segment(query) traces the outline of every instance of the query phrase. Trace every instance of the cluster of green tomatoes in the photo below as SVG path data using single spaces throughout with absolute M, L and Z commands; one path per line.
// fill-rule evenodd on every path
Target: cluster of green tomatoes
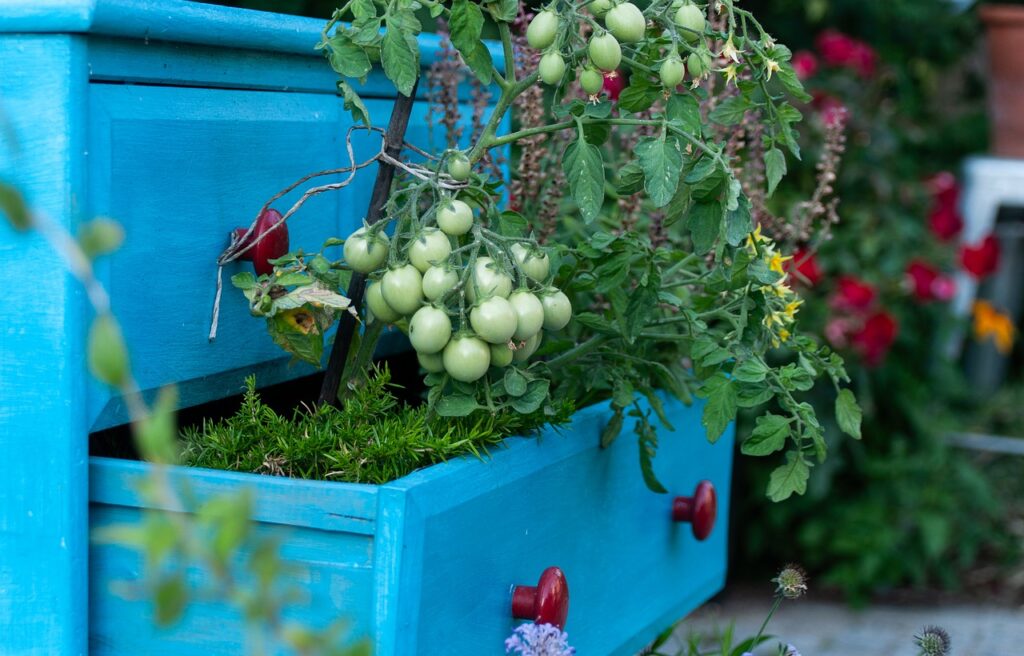
M 590 38 L 586 49 L 588 61 L 579 75 L 579 84 L 589 95 L 601 93 L 605 73 L 615 72 L 623 61 L 622 44 L 633 44 L 644 40 L 647 30 L 647 18 L 637 6 L 629 2 L 614 2 L 610 0 L 595 0 L 587 5 L 594 16 L 604 21 L 604 29 L 597 28 Z M 681 0 L 671 6 L 671 21 L 666 20 L 677 36 L 691 46 L 685 62 L 676 48 L 671 49 L 659 63 L 658 74 L 663 85 L 670 89 L 681 84 L 687 71 L 696 80 L 710 72 L 711 62 L 709 52 L 691 47 L 702 38 L 706 25 L 704 11 L 694 4 Z M 527 41 L 531 47 L 544 51 L 539 63 L 539 74 L 542 81 L 550 85 L 558 85 L 566 73 L 566 62 L 561 49 L 565 38 L 560 38 L 567 25 L 556 10 L 549 8 L 538 13 L 527 28 Z
M 551 266 L 548 254 L 531 239 L 514 239 L 495 234 L 475 220 L 472 206 L 454 196 L 442 199 L 419 227 L 390 239 L 381 224 L 356 230 L 344 243 L 344 258 L 349 267 L 372 277 L 365 293 L 365 304 L 373 319 L 405 328 L 422 367 L 430 373 L 447 373 L 452 379 L 468 383 L 482 378 L 490 367 L 506 367 L 514 362 L 525 363 L 539 347 L 543 330 L 558 331 L 567 325 L 573 312 L 567 295 L 551 285 Z

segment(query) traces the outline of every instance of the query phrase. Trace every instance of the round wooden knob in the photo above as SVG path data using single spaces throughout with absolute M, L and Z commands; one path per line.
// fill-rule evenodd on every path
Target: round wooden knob
M 568 615 L 569 593 L 566 577 L 559 567 L 548 567 L 541 575 L 537 586 L 515 586 L 513 590 L 512 605 L 512 616 L 517 619 L 531 620 L 536 623 L 551 624 L 563 629 Z
M 672 513 L 673 520 L 677 522 L 690 522 L 693 534 L 697 540 L 704 540 L 709 536 L 714 526 L 717 512 L 717 503 L 715 489 L 710 481 L 705 480 L 698 483 L 693 497 L 676 497 L 673 502 Z
M 273 265 L 268 261 L 284 256 L 289 250 L 289 237 L 286 223 L 281 223 L 275 228 L 276 224 L 281 221 L 282 215 L 276 210 L 268 208 L 261 213 L 252 232 L 246 240 L 247 228 L 236 228 L 233 232 L 236 242 L 236 248 L 241 249 L 258 239 L 254 246 L 240 255 L 239 259 L 251 261 L 258 275 L 269 274 L 273 273 Z M 266 233 L 265 237 L 259 238 Z

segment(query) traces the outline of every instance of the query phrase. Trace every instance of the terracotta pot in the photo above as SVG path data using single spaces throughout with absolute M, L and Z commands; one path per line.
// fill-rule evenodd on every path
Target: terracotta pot
M 992 125 L 992 150 L 996 156 L 1024 158 L 1024 5 L 983 5 L 979 9 L 981 19 L 986 24 L 990 70 L 989 113 Z

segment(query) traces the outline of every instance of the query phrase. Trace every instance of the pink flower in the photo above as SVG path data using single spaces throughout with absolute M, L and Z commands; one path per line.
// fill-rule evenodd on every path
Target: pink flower
M 875 74 L 878 61 L 877 53 L 867 43 L 855 39 L 834 29 L 824 31 L 818 35 L 815 44 L 825 63 L 830 66 L 848 68 L 856 72 L 859 76 L 866 78 Z
M 915 259 L 908 264 L 906 273 L 910 289 L 915 298 L 922 303 L 934 300 L 947 301 L 955 294 L 955 283 L 948 276 L 943 276 L 939 270 L 925 260 Z
M 956 292 L 956 285 L 954 280 L 948 276 L 940 276 L 932 283 L 932 291 L 937 300 L 944 302 L 950 301 L 954 296 Z
M 993 273 L 998 269 L 1000 256 L 1000 246 L 996 238 L 990 234 L 976 245 L 965 245 L 961 247 L 960 256 L 961 266 L 978 280 Z
M 848 336 L 851 331 L 851 323 L 850 319 L 842 317 L 833 317 L 826 323 L 824 331 L 826 339 L 836 348 L 844 348 L 848 346 Z
M 926 184 L 932 194 L 934 200 L 937 207 L 946 208 L 955 208 L 959 202 L 960 187 L 954 174 L 948 171 L 943 171 L 935 174 L 926 180 Z
M 838 288 L 831 301 L 831 305 L 836 309 L 855 312 L 867 310 L 874 302 L 876 295 L 874 287 L 852 276 L 841 276 L 837 283 Z
M 817 57 L 810 51 L 802 50 L 793 54 L 791 61 L 793 67 L 796 74 L 802 81 L 814 76 L 818 69 L 819 65 Z
M 855 43 L 848 66 L 854 70 L 861 78 L 868 78 L 873 76 L 876 71 L 878 60 L 876 52 L 870 46 L 863 42 L 855 42 Z
M 603 86 L 604 90 L 612 101 L 617 101 L 621 93 L 625 86 L 625 82 L 622 74 L 618 71 L 604 73 L 604 79 Z

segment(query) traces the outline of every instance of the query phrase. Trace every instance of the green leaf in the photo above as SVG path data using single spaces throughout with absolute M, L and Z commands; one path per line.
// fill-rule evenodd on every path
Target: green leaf
M 494 0 L 491 2 L 487 3 L 487 10 L 496 21 L 510 23 L 514 21 L 517 15 L 519 4 L 518 0 Z
M 737 395 L 734 381 L 728 378 L 723 373 L 718 373 L 704 383 L 701 389 L 701 395 L 707 399 L 702 416 L 702 423 L 706 428 L 708 440 L 713 443 L 717 441 L 731 422 L 735 419 L 737 408 Z
M 856 439 L 861 439 L 861 433 L 862 411 L 857 402 L 852 392 L 849 389 L 845 388 L 838 392 L 835 404 L 835 410 L 837 421 L 841 430 L 845 433 Z
M 184 611 L 188 598 L 187 587 L 181 574 L 170 574 L 158 583 L 154 592 L 153 599 L 155 605 L 154 614 L 154 621 L 158 626 L 165 627 L 174 623 L 179 619 Z
M 765 456 L 782 449 L 791 433 L 790 418 L 773 414 L 767 414 L 757 418 L 755 428 L 749 438 L 742 443 L 741 452 L 746 455 L 753 456 Z
M 717 106 L 709 113 L 709 119 L 714 122 L 724 126 L 730 126 L 739 124 L 743 119 L 745 113 L 751 108 L 751 104 L 747 99 L 740 95 L 728 98 Z
M 656 429 L 650 423 L 647 416 L 641 416 L 635 426 L 635 431 L 638 437 L 639 457 L 642 475 L 647 488 L 654 492 L 663 494 L 667 492 L 666 488 L 658 480 L 653 468 L 653 458 L 655 457 L 658 445 Z
M 534 380 L 529 383 L 526 392 L 521 396 L 512 400 L 510 404 L 515 411 L 521 414 L 527 414 L 532 413 L 539 409 L 548 396 L 550 381 L 546 380 Z
M 787 171 L 785 156 L 779 149 L 773 147 L 764 154 L 764 164 L 765 166 L 769 197 L 773 194 L 778 184 Z
M 179 461 L 180 449 L 177 439 L 176 413 L 178 396 L 175 388 L 169 386 L 161 389 L 149 415 L 139 422 L 137 433 L 137 445 L 144 460 L 159 464 L 175 464 Z
M 585 222 L 590 223 L 599 215 L 604 199 L 604 167 L 601 152 L 598 147 L 576 138 L 568 147 L 563 156 L 563 168 L 568 180 L 571 194 L 579 207 Z
M 90 329 L 88 339 L 88 354 L 87 359 L 90 370 L 97 379 L 113 387 L 119 387 L 127 381 L 129 376 L 129 357 L 121 329 L 116 319 L 111 314 L 102 314 L 95 318 Z
M 505 389 L 508 395 L 514 397 L 519 397 L 526 393 L 527 389 L 527 379 L 521 372 L 514 368 L 510 368 L 506 370 L 504 377 L 504 383 Z
M 722 206 L 718 201 L 697 203 L 691 206 L 688 221 L 688 225 L 693 241 L 694 251 L 699 255 L 703 255 L 711 250 L 718 236 L 723 217 Z
M 399 92 L 406 96 L 410 96 L 420 72 L 418 47 L 415 32 L 408 33 L 403 31 L 408 22 L 399 19 L 394 16 L 389 16 L 386 21 L 387 25 L 382 43 L 381 54 L 382 63 L 385 74 L 395 85 Z
M 788 463 L 780 466 L 773 471 L 770 476 L 767 492 L 768 497 L 775 502 L 783 501 L 795 493 L 801 495 L 805 493 L 809 474 L 809 467 L 798 452 L 791 451 L 786 454 Z
M 19 190 L 13 186 L 0 181 L 0 213 L 3 213 L 11 224 L 16 230 L 28 230 L 31 226 L 31 217 L 24 199 Z
M 473 397 L 467 395 L 457 394 L 443 396 L 436 404 L 435 409 L 438 415 L 448 417 L 456 417 L 467 416 L 476 410 L 481 407 Z
M 455 0 L 451 6 L 450 29 L 452 45 L 460 52 L 464 61 L 483 84 L 490 84 L 492 79 L 493 62 L 489 51 L 480 39 L 484 22 L 482 11 L 478 5 L 468 0 Z
M 666 139 L 663 133 L 660 138 L 646 137 L 640 140 L 635 149 L 636 155 L 644 173 L 644 187 L 654 206 L 659 208 L 669 204 L 677 189 L 683 164 L 683 157 L 676 139 Z
M 346 32 L 338 31 L 328 40 L 329 50 L 329 61 L 332 68 L 341 75 L 347 77 L 361 79 L 371 71 L 372 67 L 369 57 L 364 48 L 353 42 L 351 37 Z
M 626 196 L 637 193 L 644 188 L 644 170 L 638 162 L 632 161 L 623 166 L 619 171 L 619 179 L 616 185 L 616 191 L 619 195 Z
M 666 106 L 666 115 L 670 123 L 690 134 L 699 137 L 702 133 L 702 122 L 698 102 L 692 94 L 672 94 Z
M 733 369 L 733 378 L 741 382 L 752 383 L 757 383 L 763 381 L 768 373 L 769 369 L 765 363 L 759 359 L 755 358 L 749 358 L 741 363 Z
M 785 89 L 798 100 L 802 102 L 809 102 L 813 98 L 805 91 L 803 86 L 790 63 L 781 63 L 780 68 L 776 75 Z
M 84 254 L 90 259 L 116 251 L 123 243 L 125 234 L 122 226 L 114 220 L 105 218 L 96 218 L 81 224 L 77 231 L 77 241 Z
M 351 113 L 354 122 L 358 123 L 362 123 L 367 126 L 371 125 L 370 113 L 361 98 L 349 84 L 343 80 L 339 80 L 337 84 L 338 89 L 342 96 L 344 101 L 343 108 Z
M 621 433 L 624 423 L 624 415 L 621 407 L 614 407 L 615 411 L 608 423 L 602 431 L 600 439 L 600 444 L 602 448 L 606 448 L 616 440 Z
M 640 76 L 633 76 L 637 79 L 631 81 L 631 85 L 622 91 L 616 104 L 620 110 L 632 113 L 636 113 L 645 111 L 651 107 L 658 98 L 660 94 L 659 90 Z
M 753 229 L 753 224 L 750 201 L 745 195 L 741 195 L 738 200 L 736 209 L 727 211 L 725 215 L 725 235 L 727 243 L 733 246 L 739 245 Z

